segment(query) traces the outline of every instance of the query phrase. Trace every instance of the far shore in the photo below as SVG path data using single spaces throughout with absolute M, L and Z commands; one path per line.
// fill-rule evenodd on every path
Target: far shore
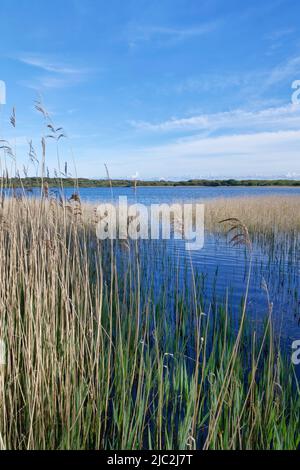
M 60 187 L 62 186 L 66 188 L 70 187 L 87 188 L 103 188 L 112 186 L 121 188 L 126 187 L 284 187 L 300 187 L 300 180 L 276 179 L 278 180 L 254 180 L 250 179 L 240 180 L 233 179 L 221 180 L 216 180 L 198 179 L 179 181 L 161 181 L 156 180 L 150 181 L 144 180 L 114 179 L 110 180 L 106 179 L 68 178 L 51 178 L 30 177 L 26 178 L 1 178 L 1 186 L 17 188 L 17 187 L 32 188 L 38 188 L 46 185 L 50 188 Z

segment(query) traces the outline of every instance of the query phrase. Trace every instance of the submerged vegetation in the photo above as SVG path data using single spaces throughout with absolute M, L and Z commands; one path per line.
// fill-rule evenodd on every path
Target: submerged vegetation
M 0 227 L 0 301 L 1 305 L 0 336 L 7 348 L 7 364 L 1 369 L 0 440 L 3 449 L 294 449 L 299 447 L 300 390 L 292 364 L 278 349 L 272 325 L 272 305 L 266 282 L 263 286 L 266 298 L 266 322 L 260 332 L 246 321 L 252 257 L 251 233 L 242 222 L 229 220 L 218 226 L 224 231 L 234 229 L 229 238 L 241 242 L 245 251 L 248 274 L 238 322 L 232 318 L 228 301 L 222 305 L 204 300 L 201 279 L 190 265 L 183 278 L 174 258 L 169 259 L 163 246 L 141 241 L 124 243 L 98 241 L 95 232 L 97 217 L 94 210 L 81 204 L 79 196 L 69 201 L 49 198 L 47 194 L 38 199 L 27 198 L 24 193 L 23 198 L 2 198 Z M 214 223 L 243 211 L 243 202 L 226 202 L 213 202 L 209 217 L 215 214 Z M 250 227 L 257 228 L 255 202 L 241 220 L 249 219 Z M 269 214 L 264 200 L 262 214 Z M 157 263 L 149 268 L 149 258 Z M 164 274 L 158 279 L 157 274 L 160 270 Z

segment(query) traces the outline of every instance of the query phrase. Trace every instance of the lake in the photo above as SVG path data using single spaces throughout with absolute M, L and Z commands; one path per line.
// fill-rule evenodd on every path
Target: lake
M 79 192 L 83 201 L 96 203 L 95 202 L 109 201 L 113 198 L 115 200 L 121 196 L 127 196 L 129 202 L 133 202 L 137 201 L 143 204 L 171 203 L 175 201 L 184 202 L 190 202 L 209 199 L 218 198 L 245 197 L 250 196 L 262 196 L 277 195 L 281 196 L 296 195 L 300 195 L 300 187 L 208 187 L 138 187 L 136 191 L 132 188 L 116 188 L 111 189 L 109 188 L 80 188 Z M 65 192 L 66 197 L 70 197 L 74 193 L 74 189 L 66 187 Z

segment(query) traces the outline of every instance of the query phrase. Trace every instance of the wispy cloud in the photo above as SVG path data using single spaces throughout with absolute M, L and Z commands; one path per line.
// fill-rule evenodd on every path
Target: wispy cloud
M 153 25 L 135 26 L 137 25 L 129 25 L 127 33 L 129 45 L 131 46 L 135 46 L 139 43 L 151 41 L 158 43 L 161 45 L 168 45 L 189 39 L 205 35 L 214 32 L 220 25 L 220 20 L 216 20 L 196 25 L 198 26 L 189 27 L 185 28 Z
M 296 31 L 294 27 L 293 29 L 292 27 L 290 28 L 280 29 L 267 34 L 266 34 L 265 38 L 272 41 L 276 40 L 275 41 L 289 36 L 295 32 Z
M 163 36 L 174 37 L 179 40 L 181 40 L 189 37 L 200 36 L 211 32 L 216 30 L 218 22 L 214 21 L 200 25 L 196 27 L 184 28 L 180 28 L 160 27 L 156 26 L 141 28 L 139 30 L 142 38 L 146 39 L 150 39 L 155 36 Z
M 88 69 L 74 68 L 65 64 L 59 62 L 55 62 L 47 58 L 42 56 L 26 55 L 19 57 L 19 61 L 25 64 L 38 68 L 47 72 L 51 72 L 59 74 L 65 74 L 69 75 L 80 74 L 84 73 L 88 71 Z
M 197 76 L 188 77 L 175 83 L 166 83 L 163 92 L 168 94 L 173 93 L 181 94 L 188 93 L 200 93 L 207 92 L 212 93 L 216 92 L 218 93 L 222 92 L 226 89 L 234 89 L 235 96 L 238 94 L 245 99 L 249 98 L 249 101 L 260 100 L 262 96 L 274 86 L 281 85 L 286 83 L 287 87 L 291 87 L 292 82 L 296 79 L 300 79 L 300 56 L 293 56 L 268 69 L 249 70 L 245 70 L 234 73 L 227 71 L 221 73 L 202 73 Z
M 251 73 L 235 74 L 224 72 L 222 74 L 212 73 L 203 73 L 193 77 L 189 77 L 174 84 L 168 84 L 165 89 L 180 94 L 188 92 L 189 93 L 198 93 L 216 90 L 220 91 L 225 89 L 234 87 L 236 89 L 237 87 L 242 88 L 251 85 L 257 78 L 257 74 Z
M 22 83 L 27 86 L 34 89 L 47 88 L 63 88 L 68 86 L 75 85 L 85 80 L 92 71 L 90 68 L 80 67 L 74 67 L 71 65 L 63 62 L 43 55 L 29 54 L 25 54 L 17 57 L 18 61 L 41 72 L 41 71 L 45 73 L 45 75 L 33 76 L 32 80 L 23 80 Z
M 182 156 L 198 158 L 202 156 L 219 156 L 221 157 L 235 155 L 240 155 L 263 154 L 266 158 L 266 153 L 282 155 L 283 150 L 288 153 L 293 152 L 298 153 L 298 147 L 297 142 L 299 142 L 300 134 L 299 130 L 295 131 L 261 132 L 257 132 L 249 134 L 232 135 L 204 138 L 200 136 L 196 136 L 186 139 L 178 139 L 173 143 L 150 148 L 146 150 L 150 154 L 158 157 L 162 155 L 176 156 L 177 157 Z
M 296 79 L 300 74 L 300 56 L 295 56 L 280 64 L 272 69 L 268 77 L 265 82 L 266 86 L 271 86 L 275 84 L 281 83 L 289 79 Z
M 232 111 L 207 114 L 203 114 L 185 118 L 172 118 L 163 122 L 155 123 L 140 121 L 131 121 L 130 123 L 134 128 L 145 131 L 162 133 L 184 131 L 207 131 L 211 132 L 231 129 L 252 131 L 256 129 L 278 130 L 287 129 L 294 129 L 300 127 L 300 107 L 291 104 L 285 106 L 268 108 L 256 111 L 249 111 L 241 109 L 232 110 Z

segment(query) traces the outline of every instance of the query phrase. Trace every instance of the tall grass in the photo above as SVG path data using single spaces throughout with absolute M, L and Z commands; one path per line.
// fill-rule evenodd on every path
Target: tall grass
M 206 226 L 208 230 L 218 231 L 225 228 L 218 224 L 219 220 L 232 217 L 236 217 L 246 223 L 250 233 L 253 235 L 270 236 L 275 236 L 279 233 L 299 234 L 300 230 L 300 213 L 299 209 L 300 201 L 300 196 L 284 195 L 285 196 L 272 195 L 266 196 L 238 197 L 211 199 L 206 202 Z
M 45 195 L 39 199 L 17 198 L 2 198 L 0 225 L 0 338 L 5 342 L 7 353 L 6 367 L 1 371 L 0 446 L 7 449 L 292 449 L 299 447 L 300 394 L 292 366 L 275 347 L 272 326 L 272 308 L 266 292 L 268 309 L 265 330 L 260 335 L 247 324 L 247 285 L 238 329 L 234 329 L 227 305 L 207 308 L 203 313 L 204 306 L 197 277 L 191 273 L 182 286 L 179 279 L 180 274 L 166 256 L 155 256 L 151 242 L 122 244 L 97 241 L 96 236 L 96 214 L 75 198 L 69 202 L 50 199 Z M 146 270 L 149 256 L 165 269 L 166 274 L 158 283 L 155 269 Z

